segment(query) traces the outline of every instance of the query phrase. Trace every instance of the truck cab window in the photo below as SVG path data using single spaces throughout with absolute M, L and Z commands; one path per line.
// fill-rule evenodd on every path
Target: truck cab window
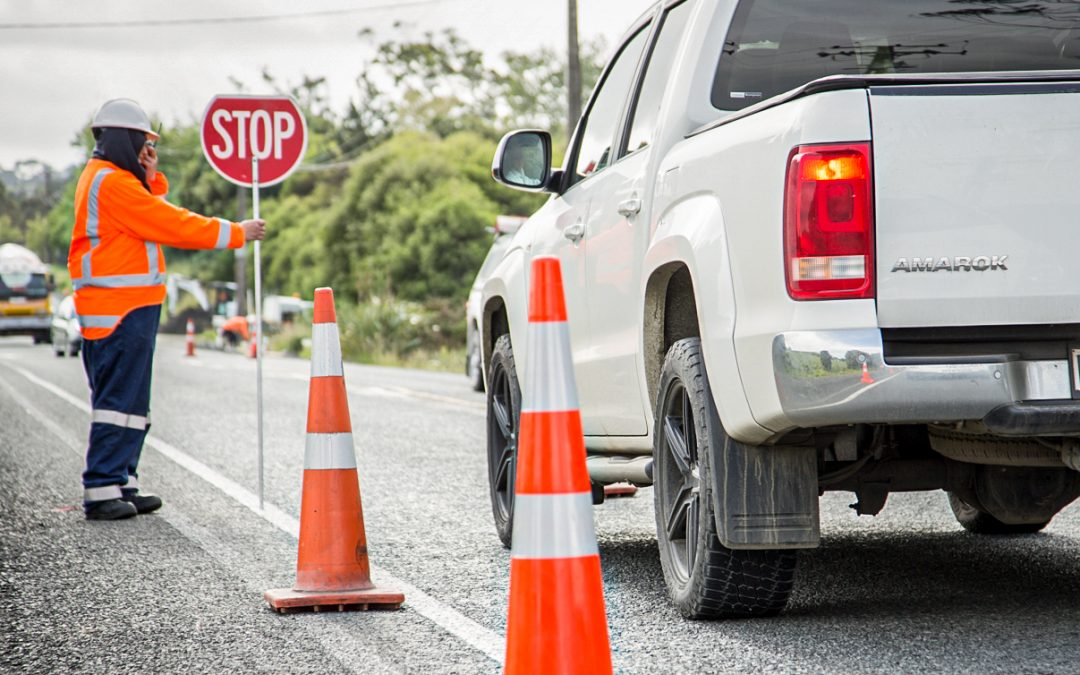
M 742 0 L 736 12 L 719 59 L 712 91 L 712 104 L 720 110 L 738 110 L 823 77 L 837 75 L 1056 70 L 1080 68 L 1080 6 L 1075 2 L 1032 0 L 1021 7 L 992 0 L 907 0 Z
M 624 46 L 615 59 L 594 98 L 586 119 L 577 154 L 574 175 L 570 178 L 574 183 L 601 170 L 612 162 L 612 146 L 615 130 L 621 116 L 648 33 L 647 26 L 640 29 Z
M 659 36 L 654 45 L 636 103 L 626 152 L 631 153 L 652 143 L 658 115 L 667 84 L 670 78 L 675 56 L 689 18 L 691 3 L 683 3 L 667 11 L 662 24 Z

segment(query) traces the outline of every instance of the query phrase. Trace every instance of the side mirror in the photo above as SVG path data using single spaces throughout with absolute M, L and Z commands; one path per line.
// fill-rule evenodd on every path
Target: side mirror
M 548 186 L 551 175 L 551 137 L 548 132 L 537 130 L 521 130 L 508 133 L 500 141 L 492 163 L 492 175 L 495 180 L 509 187 L 525 191 L 536 192 L 548 191 Z

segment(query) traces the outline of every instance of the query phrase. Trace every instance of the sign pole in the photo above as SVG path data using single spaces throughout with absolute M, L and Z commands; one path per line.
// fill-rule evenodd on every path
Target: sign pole
M 257 426 L 258 448 L 258 486 L 259 508 L 262 512 L 264 505 L 264 470 L 263 414 L 262 369 L 263 352 L 261 298 L 261 254 L 260 240 L 256 239 L 254 243 L 254 282 L 255 326 L 257 386 Z M 252 162 L 252 185 L 253 219 L 260 219 L 259 182 L 259 158 L 253 155 Z

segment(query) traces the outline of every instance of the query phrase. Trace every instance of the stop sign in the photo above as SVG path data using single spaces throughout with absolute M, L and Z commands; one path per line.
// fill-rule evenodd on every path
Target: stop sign
M 263 186 L 272 185 L 282 181 L 297 167 L 304 157 L 307 143 L 307 131 L 304 117 L 293 100 L 286 96 L 260 96 L 218 95 L 211 100 L 204 112 L 200 128 L 200 135 L 203 152 L 213 168 L 223 177 L 237 185 L 252 187 L 252 160 L 258 158 L 258 185 Z

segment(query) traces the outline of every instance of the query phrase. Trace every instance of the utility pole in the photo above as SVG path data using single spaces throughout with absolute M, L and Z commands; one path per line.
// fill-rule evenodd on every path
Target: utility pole
M 238 316 L 247 316 L 246 298 L 247 286 L 246 258 L 247 258 L 246 242 L 242 247 L 235 250 L 235 281 L 237 289 L 235 298 Z M 237 204 L 238 222 L 248 218 L 247 191 L 244 187 L 237 186 L 237 195 L 236 200 Z
M 571 136 L 580 117 L 582 108 L 581 93 L 581 68 L 579 54 L 577 9 L 577 0 L 568 0 L 568 51 L 567 96 L 568 105 L 567 122 L 567 138 Z

